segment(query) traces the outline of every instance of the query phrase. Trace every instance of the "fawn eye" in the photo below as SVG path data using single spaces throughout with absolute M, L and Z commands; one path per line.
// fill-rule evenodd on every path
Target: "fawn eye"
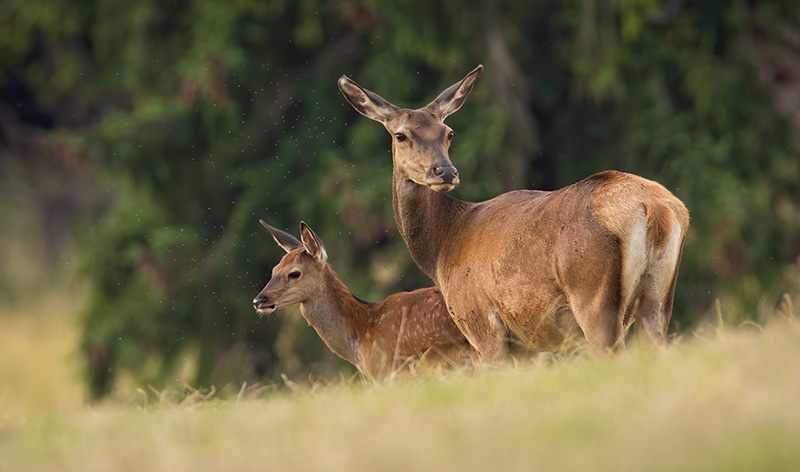
M 398 142 L 402 142 L 406 140 L 407 138 L 405 137 L 407 136 L 402 133 L 395 133 L 395 136 Z
M 454 131 L 450 131 L 447 136 L 448 141 L 449 140 L 452 140 L 455 135 L 455 133 Z
M 301 275 L 302 274 L 298 271 L 293 271 L 288 274 L 289 279 L 298 279 Z

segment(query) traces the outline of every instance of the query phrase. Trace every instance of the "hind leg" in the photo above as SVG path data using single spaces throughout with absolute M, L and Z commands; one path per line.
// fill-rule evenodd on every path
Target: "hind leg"
M 612 265 L 603 273 L 597 274 L 591 279 L 584 279 L 581 284 L 572 284 L 573 289 L 566 293 L 569 307 L 588 344 L 595 350 L 608 351 L 625 350 L 624 331 L 624 316 L 619 285 L 619 276 L 615 273 Z
M 619 303 L 614 300 L 591 300 L 595 303 L 586 303 L 576 302 L 571 306 L 580 327 L 589 345 L 595 350 L 608 351 L 625 351 L 623 318 L 620 313 Z
M 668 330 L 671 317 L 677 271 L 676 270 L 674 276 L 668 279 L 669 284 L 659 283 L 646 276 L 646 282 L 645 289 L 640 301 L 637 312 L 635 316 L 654 343 L 660 346 L 666 345 Z
M 667 335 L 671 312 L 667 312 L 664 308 L 664 304 L 652 295 L 648 295 L 641 298 L 636 315 L 636 319 L 640 323 L 644 330 L 655 344 L 659 346 L 666 346 Z
M 464 335 L 476 353 L 478 359 L 481 364 L 489 365 L 503 362 L 509 359 L 508 338 L 508 330 L 495 310 L 490 306 L 482 305 L 474 300 L 464 300 L 460 299 L 452 302 L 448 301 L 448 309 L 452 319 Z
M 596 243 L 597 249 L 580 253 L 580 263 L 565 262 L 560 269 L 563 277 L 564 294 L 571 311 L 589 345 L 596 350 L 614 351 L 625 349 L 623 320 L 624 312 L 621 289 L 621 271 L 622 261 L 618 243 L 607 241 L 605 246 Z
M 672 250 L 665 253 L 648 269 L 643 278 L 643 292 L 635 318 L 641 322 L 645 330 L 653 341 L 660 346 L 666 345 L 668 330 L 672 312 L 675 289 L 682 251 L 682 241 L 679 247 L 673 246 Z

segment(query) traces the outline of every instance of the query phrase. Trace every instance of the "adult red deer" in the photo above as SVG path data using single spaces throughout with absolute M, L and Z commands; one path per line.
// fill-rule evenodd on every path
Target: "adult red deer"
M 422 359 L 427 365 L 468 366 L 478 359 L 477 354 L 449 316 L 439 288 L 432 287 L 393 294 L 380 303 L 369 303 L 355 297 L 339 278 L 327 262 L 327 254 L 321 241 L 305 223 L 301 223 L 301 240 L 260 221 L 276 241 L 287 253 L 273 270 L 271 279 L 252 302 L 259 314 L 269 314 L 280 308 L 298 303 L 305 318 L 334 353 L 353 364 L 370 379 L 379 380 Z
M 600 172 L 572 185 L 551 192 L 523 190 L 511 191 L 484 202 L 462 202 L 446 194 L 459 184 L 459 176 L 447 153 L 454 133 L 443 121 L 461 107 L 483 69 L 480 65 L 459 82 L 443 91 L 435 100 L 419 110 L 401 109 L 342 75 L 337 84 L 349 103 L 361 114 L 383 124 L 392 137 L 393 175 L 393 206 L 397 227 L 418 267 L 440 287 L 452 318 L 486 363 L 507 358 L 510 333 L 535 350 L 554 350 L 586 342 L 598 349 L 624 348 L 623 336 L 629 324 L 638 319 L 658 345 L 666 342 L 679 264 L 689 219 L 685 205 L 660 184 L 634 175 L 613 171 Z

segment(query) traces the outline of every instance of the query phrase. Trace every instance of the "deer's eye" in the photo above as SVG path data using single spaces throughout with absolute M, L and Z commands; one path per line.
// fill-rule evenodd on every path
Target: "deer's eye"
M 293 271 L 288 274 L 289 279 L 298 279 L 301 275 L 302 274 L 298 271 Z
M 407 138 L 405 137 L 407 136 L 402 133 L 395 133 L 395 136 L 398 142 L 404 142 Z
M 447 136 L 448 141 L 449 140 L 452 140 L 455 135 L 455 133 L 454 131 L 450 131 Z

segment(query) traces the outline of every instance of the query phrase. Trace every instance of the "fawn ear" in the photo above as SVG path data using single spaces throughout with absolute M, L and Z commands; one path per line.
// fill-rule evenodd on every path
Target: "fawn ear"
M 480 75 L 483 69 L 483 65 L 479 65 L 469 73 L 459 82 L 451 86 L 445 90 L 433 101 L 425 107 L 433 112 L 442 120 L 459 109 L 462 106 L 472 89 L 474 84 Z
M 358 112 L 367 117 L 379 122 L 384 123 L 395 113 L 400 109 L 373 92 L 365 89 L 346 76 L 342 75 L 338 80 L 338 87 L 346 99 Z
M 296 238 L 290 234 L 269 225 L 262 220 L 258 221 L 266 228 L 280 247 L 284 249 L 287 253 L 298 248 L 303 247 L 303 244 Z
M 302 243 L 305 248 L 306 252 L 322 263 L 327 262 L 327 253 L 320 239 L 305 222 L 300 222 L 301 230 L 301 237 Z

